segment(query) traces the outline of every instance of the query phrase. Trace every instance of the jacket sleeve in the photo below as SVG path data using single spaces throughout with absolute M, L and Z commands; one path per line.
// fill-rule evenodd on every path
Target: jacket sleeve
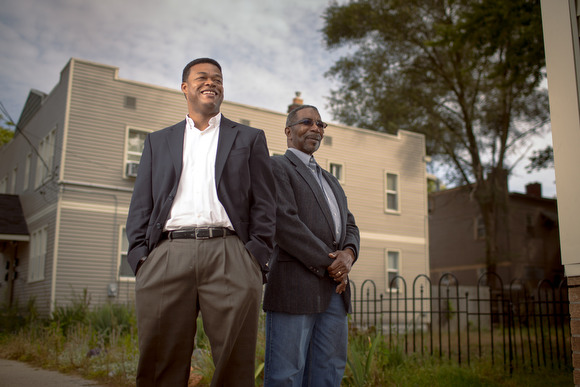
M 246 247 L 258 261 L 262 268 L 263 272 L 267 272 L 269 267 L 269 260 L 272 253 L 276 219 L 275 187 L 269 153 L 264 132 L 260 130 L 253 143 L 249 161 L 252 196 L 250 206 L 250 219 L 248 232 L 249 238 Z
M 347 209 L 346 233 L 345 240 L 343 245 L 343 249 L 349 248 L 353 250 L 354 254 L 354 259 L 355 259 L 353 263 L 357 261 L 360 247 L 360 235 L 358 227 L 356 226 L 354 217 L 352 213 Z
M 149 254 L 149 249 L 147 241 L 147 232 L 153 207 L 152 188 L 152 153 L 151 149 L 150 136 L 146 136 L 144 147 L 139 165 L 138 174 L 135 183 L 126 224 L 126 232 L 129 243 L 128 256 L 128 261 L 134 273 L 135 273 L 139 260 Z

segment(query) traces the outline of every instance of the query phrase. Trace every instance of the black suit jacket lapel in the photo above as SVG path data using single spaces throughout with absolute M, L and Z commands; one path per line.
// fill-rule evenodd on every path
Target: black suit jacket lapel
M 226 161 L 235 139 L 239 130 L 236 123 L 226 118 L 222 114 L 220 125 L 220 131 L 219 135 L 215 166 L 215 173 L 216 187 L 219 186 L 222 174 Z
M 287 150 L 286 155 L 291 162 L 295 167 L 297 173 L 301 175 L 307 183 L 309 187 L 312 191 L 317 202 L 319 206 L 322 210 L 327 221 L 328 226 L 332 229 L 334 235 L 334 224 L 328 203 L 320 186 L 310 169 L 291 151 Z
M 185 119 L 175 125 L 170 129 L 170 134 L 167 138 L 168 147 L 177 177 L 178 177 L 177 182 L 178 181 L 182 171 L 183 157 L 184 131 L 185 133 L 186 124 Z

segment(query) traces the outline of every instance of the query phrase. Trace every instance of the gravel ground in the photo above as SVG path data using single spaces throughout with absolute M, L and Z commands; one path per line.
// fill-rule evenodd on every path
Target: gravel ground
M 84 379 L 78 376 L 63 374 L 56 371 L 49 371 L 20 362 L 11 360 L 0 359 L 0 387 L 76 387 L 92 386 L 93 387 L 107 387 L 96 382 Z

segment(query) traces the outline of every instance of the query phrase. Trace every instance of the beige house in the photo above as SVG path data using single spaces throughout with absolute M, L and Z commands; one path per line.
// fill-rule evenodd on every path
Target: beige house
M 118 68 L 72 58 L 62 70 L 59 82 L 48 95 L 32 89 L 19 121 L 20 130 L 11 142 L 0 149 L 0 194 L 18 195 L 29 234 L 22 235 L 0 230 L 0 263 L 7 273 L 0 287 L 1 303 L 11 299 L 23 306 L 33 296 L 39 310 L 46 314 L 87 290 L 92 302 L 132 302 L 134 293 L 134 278 L 124 258 L 127 247 L 124 227 L 143 142 L 147 132 L 158 130 L 183 119 L 186 113 L 186 103 L 180 91 L 118 78 Z M 317 157 L 320 164 L 339 178 L 349 198 L 349 204 L 361 231 L 360 259 L 353 269 L 351 279 L 358 291 L 363 281 L 370 279 L 376 284 L 377 292 L 389 293 L 389 280 L 398 274 L 410 279 L 429 272 L 425 141 L 422 135 L 401 130 L 396 136 L 330 123 Z M 221 112 L 229 118 L 265 130 L 271 153 L 285 153 L 286 143 L 283 131 L 286 114 L 241 104 L 224 101 Z

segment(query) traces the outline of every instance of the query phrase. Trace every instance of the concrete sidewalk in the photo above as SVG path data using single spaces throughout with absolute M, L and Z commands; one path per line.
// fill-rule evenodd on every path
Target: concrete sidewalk
M 86 386 L 99 387 L 107 387 L 94 381 L 87 380 L 77 376 L 62 374 L 56 371 L 50 371 L 28 365 L 28 364 L 12 360 L 0 359 L 0 387 L 82 387 Z

